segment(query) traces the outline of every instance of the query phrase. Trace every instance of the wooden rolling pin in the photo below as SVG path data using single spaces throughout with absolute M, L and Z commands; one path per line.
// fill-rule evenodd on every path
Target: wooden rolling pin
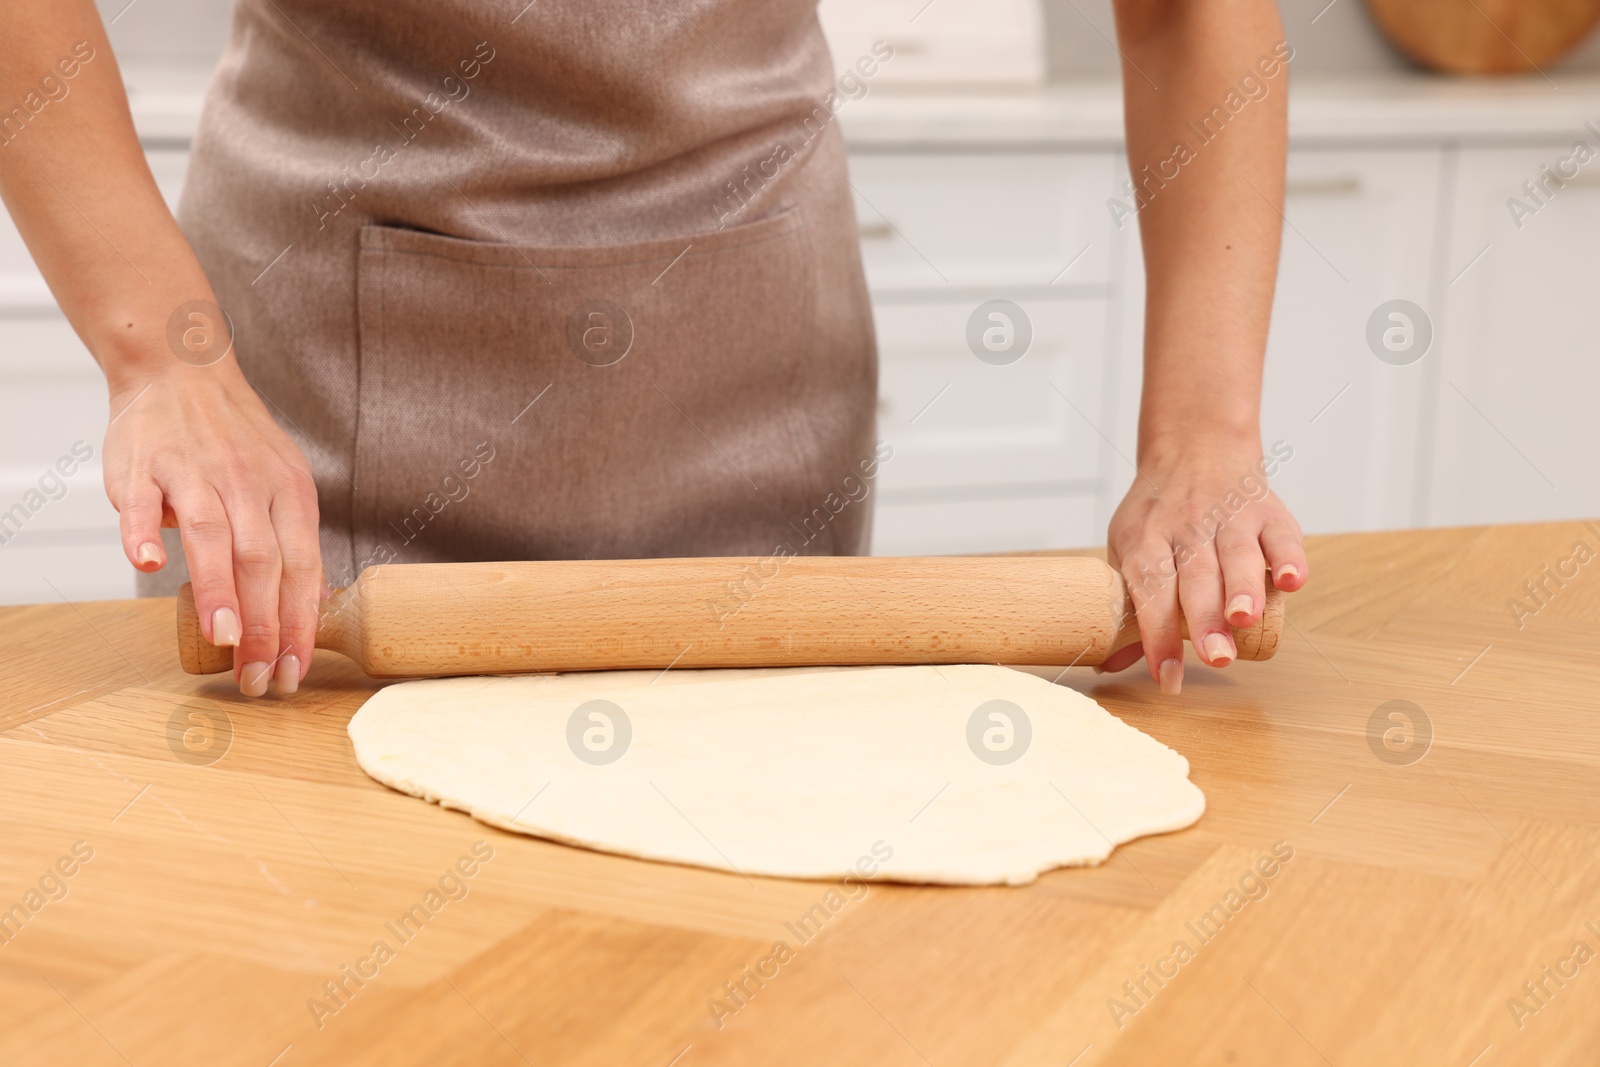
M 1099 558 L 1035 556 L 898 558 L 817 556 L 379 565 L 323 603 L 315 645 L 347 655 L 373 677 L 413 677 L 610 669 L 899 664 L 997 663 L 1023 665 L 1096 665 L 1139 636 L 1123 578 Z M 191 588 L 182 586 L 177 615 L 179 651 L 185 671 L 199 675 L 231 670 L 233 649 L 213 646 L 202 637 Z M 1282 596 L 1268 578 L 1265 612 L 1257 627 L 1232 630 L 1240 659 L 1265 660 L 1276 651 L 1283 620 Z

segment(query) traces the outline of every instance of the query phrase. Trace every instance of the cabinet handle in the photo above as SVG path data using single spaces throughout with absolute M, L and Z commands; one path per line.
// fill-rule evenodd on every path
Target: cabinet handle
M 1357 176 L 1339 176 L 1341 177 L 1293 179 L 1287 180 L 1285 184 L 1285 196 L 1358 196 L 1362 190 L 1362 182 Z
M 892 238 L 895 232 L 891 224 L 886 221 L 872 222 L 859 225 L 859 236 L 861 240 L 887 240 Z

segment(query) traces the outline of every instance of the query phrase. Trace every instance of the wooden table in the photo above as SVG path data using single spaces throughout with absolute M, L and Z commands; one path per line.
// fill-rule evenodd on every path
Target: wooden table
M 1163 699 L 1145 677 L 1072 671 L 1065 681 L 1187 756 L 1210 809 L 1193 829 L 1120 848 L 1101 869 L 1057 871 L 1022 889 L 871 888 L 803 946 L 784 927 L 822 899 L 826 884 L 755 879 L 608 857 L 500 832 L 372 783 L 355 766 L 344 726 L 375 686 L 337 656 L 319 653 L 311 684 L 291 699 L 239 700 L 223 680 L 182 675 L 174 653 L 171 601 L 63 604 L 0 610 L 0 910 L 19 905 L 0 945 L 0 1064 L 587 1064 L 698 1067 L 703 1064 L 1439 1064 L 1453 1067 L 1600 1062 L 1600 562 L 1592 558 L 1518 625 L 1507 603 L 1581 541 L 1600 550 L 1600 528 L 1572 524 L 1312 538 L 1312 586 L 1290 600 L 1291 626 L 1276 660 L 1211 672 L 1191 660 L 1183 698 Z M 782 938 L 794 952 L 762 986 L 743 976 Z M 445 883 L 460 899 L 426 896 L 465 856 L 474 874 Z M 402 942 L 393 925 L 417 903 L 429 919 Z M 751 997 L 732 1000 L 725 984 L 743 979 Z M 370 954 L 380 939 L 394 951 L 379 964 Z

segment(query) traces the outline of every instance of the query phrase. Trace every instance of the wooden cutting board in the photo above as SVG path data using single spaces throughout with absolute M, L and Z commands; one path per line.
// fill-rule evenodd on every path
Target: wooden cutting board
M 377 785 L 355 767 L 344 726 L 377 684 L 335 655 L 319 654 L 310 682 L 290 699 L 240 700 L 227 679 L 184 675 L 174 653 L 172 600 L 0 608 L 0 911 L 22 905 L 27 922 L 0 943 L 0 1063 L 11 1065 L 639 1065 L 1224 1064 L 1593 1065 L 1600 1042 L 1600 957 L 1558 988 L 1542 969 L 1563 967 L 1578 940 L 1600 951 L 1600 566 L 1592 559 L 1518 626 L 1507 603 L 1582 540 L 1600 549 L 1600 529 L 1571 524 L 1310 538 L 1312 586 L 1292 599 L 1278 657 L 1212 672 L 1190 658 L 1183 698 L 1165 700 L 1139 672 L 1104 677 L 1076 668 L 1063 681 L 1187 756 L 1209 807 L 1196 828 L 1120 848 L 1102 868 L 1055 871 L 1028 888 L 932 889 L 877 886 L 847 902 L 825 884 L 756 879 L 606 856 L 500 832 Z M 752 975 L 782 939 L 793 951 L 758 984 Z M 1551 991 L 1534 1002 L 1523 983 L 1540 981 Z M 1181 939 L 1194 954 L 1179 966 L 1171 953 Z M 374 974 L 357 987 L 346 966 Z M 1390 701 L 1414 704 L 1409 724 Z
M 1600 17 L 1600 0 L 1366 0 L 1370 12 L 1389 40 L 1412 60 L 1429 69 L 1455 74 L 1490 74 L 1533 73 L 1547 67 L 1587 37 Z

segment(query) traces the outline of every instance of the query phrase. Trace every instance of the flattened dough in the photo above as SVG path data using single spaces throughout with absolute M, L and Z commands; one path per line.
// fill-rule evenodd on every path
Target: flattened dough
M 996 665 L 609 672 L 423 680 L 390 685 L 372 697 L 348 724 L 357 760 L 369 775 L 394 789 L 457 809 L 495 826 L 606 852 L 764 876 L 835 879 L 875 865 L 874 878 L 913 883 L 1025 884 L 1054 867 L 1099 864 L 1119 842 L 1190 826 L 1206 804 L 1183 756 L 1109 714 L 1088 697 L 1029 674 Z M 598 719 L 577 708 L 595 700 L 609 701 L 625 713 Z

